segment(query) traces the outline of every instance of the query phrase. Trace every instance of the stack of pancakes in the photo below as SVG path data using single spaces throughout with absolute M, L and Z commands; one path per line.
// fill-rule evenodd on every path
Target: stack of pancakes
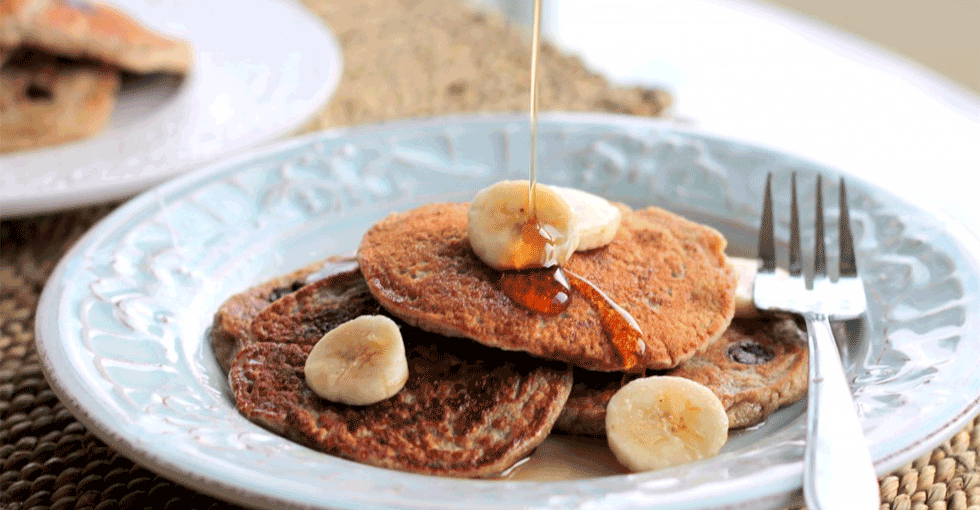
M 759 318 L 733 320 L 737 275 L 724 254 L 726 242 L 718 232 L 657 208 L 626 212 L 615 238 L 608 246 L 573 255 L 563 268 L 593 283 L 634 318 L 645 335 L 639 365 L 627 373 L 624 359 L 607 336 L 595 305 L 574 293 L 569 308 L 555 316 L 538 315 L 515 304 L 495 286 L 499 274 L 472 253 L 466 233 L 467 204 L 432 204 L 382 219 L 364 235 L 356 257 L 332 258 L 252 288 L 225 301 L 216 315 L 210 338 L 219 364 L 227 373 L 238 410 L 251 420 L 275 432 L 317 450 L 377 466 L 445 476 L 484 477 L 497 475 L 531 453 L 553 428 L 569 433 L 604 435 L 605 405 L 622 384 L 645 374 L 671 374 L 693 379 L 711 388 L 726 407 L 733 428 L 757 423 L 782 404 L 796 400 L 805 390 L 806 350 L 798 327 L 791 319 Z M 363 314 L 385 314 L 399 322 L 409 362 L 409 382 L 395 397 L 367 406 L 350 406 L 323 400 L 306 386 L 303 369 L 307 354 L 323 334 L 342 323 Z
M 122 12 L 108 6 L 83 0 L 0 0 L 0 153 L 58 144 L 95 135 L 104 129 L 112 112 L 123 72 L 143 74 L 157 72 L 184 74 L 190 67 L 192 55 L 190 46 L 185 42 L 151 31 Z

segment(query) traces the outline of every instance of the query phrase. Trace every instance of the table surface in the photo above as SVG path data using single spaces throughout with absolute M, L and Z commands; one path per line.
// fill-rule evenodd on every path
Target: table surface
M 840 167 L 888 169 L 890 176 L 921 176 L 922 168 L 929 168 L 932 181 L 957 178 L 980 167 L 975 141 L 980 139 L 980 100 L 922 68 L 770 6 L 738 0 L 605 0 L 611 7 L 660 10 L 654 18 L 635 17 L 648 25 L 613 24 L 591 15 L 591 27 L 607 27 L 605 42 L 599 29 L 583 32 L 575 0 L 565 2 L 565 12 L 552 13 L 551 35 L 564 49 L 545 53 L 542 100 L 546 109 L 601 111 L 660 117 L 669 111 L 705 129 L 794 151 Z M 41 287 L 66 248 L 117 203 L 0 222 L 0 508 L 228 508 L 232 506 L 162 479 L 107 447 L 71 416 L 45 383 L 33 345 L 33 317 Z M 335 96 L 303 130 L 469 111 L 514 111 L 525 107 L 527 101 L 527 45 L 495 16 L 488 16 L 449 1 L 345 0 L 304 0 L 336 32 L 346 55 L 345 75 Z M 726 84 L 734 95 L 718 95 L 719 57 L 691 43 L 699 32 L 665 31 L 675 42 L 669 52 L 632 51 L 625 59 L 614 54 L 624 38 L 637 48 L 651 48 L 649 19 L 712 31 L 730 25 L 721 35 L 744 41 L 747 27 L 755 36 L 753 48 L 774 58 L 780 56 L 772 49 L 784 45 L 826 71 L 847 72 L 850 94 L 829 88 L 823 108 L 808 107 L 799 99 L 814 91 L 799 88 L 807 76 L 805 68 L 760 88 L 759 80 L 738 81 L 734 73 Z M 980 428 L 975 421 L 932 452 L 881 480 L 882 509 L 980 509 Z M 895 182 L 893 190 L 939 206 L 980 233 L 980 211 L 963 185 L 950 192 L 948 183 Z M 811 130 L 786 134 L 785 126 L 800 124 L 801 115 Z M 869 101 L 869 90 L 890 93 L 879 101 Z M 609 30 L 618 26 L 619 43 L 609 44 Z M 882 170 L 862 170 L 868 178 L 880 179 Z M 611 81 L 642 84 L 642 86 L 615 86 Z M 397 62 L 396 73 L 380 64 Z M 788 84 L 797 87 L 792 95 L 782 91 Z M 875 137 L 863 131 L 889 129 Z M 681 66 L 690 57 L 698 66 Z

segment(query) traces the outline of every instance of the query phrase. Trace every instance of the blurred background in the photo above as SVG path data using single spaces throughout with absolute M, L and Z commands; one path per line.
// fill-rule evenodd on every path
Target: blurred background
M 765 0 L 770 3 L 846 31 L 932 69 L 975 93 L 980 95 L 980 1 L 971 0 Z
M 718 0 L 712 3 L 742 5 L 751 8 L 773 7 L 821 24 L 835 28 L 930 69 L 938 73 L 975 94 L 980 94 L 980 0 L 750 0 Z M 602 5 L 608 13 L 621 4 L 627 7 L 624 12 L 635 12 L 637 2 L 622 2 L 618 0 L 585 3 L 575 0 L 552 0 L 545 2 L 545 31 L 554 35 L 557 27 L 555 18 L 570 18 Z M 496 5 L 513 19 L 530 24 L 532 0 L 472 0 L 476 4 Z

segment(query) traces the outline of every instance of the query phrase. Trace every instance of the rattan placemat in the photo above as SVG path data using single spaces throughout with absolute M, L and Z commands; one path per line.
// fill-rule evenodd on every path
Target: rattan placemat
M 0 466 L 0 504 L 3 510 L 152 508 L 181 509 L 238 508 L 183 487 L 138 466 L 101 442 L 66 410 L 44 380 L 34 346 L 33 321 L 40 291 L 56 263 L 76 239 L 117 204 L 109 204 L 61 213 L 0 222 Z M 526 110 L 529 58 L 526 36 L 494 16 L 461 6 L 453 0 L 305 0 L 308 6 L 328 23 L 342 43 L 345 59 L 344 75 L 335 96 L 303 131 L 386 120 L 462 112 Z M 980 510 L 980 471 L 977 466 L 980 431 L 976 420 L 942 446 L 881 481 L 882 509 Z M 651 116 L 663 115 L 670 102 L 670 94 L 657 89 L 613 87 L 574 58 L 547 47 L 542 59 L 541 101 L 544 109 L 611 112 Z

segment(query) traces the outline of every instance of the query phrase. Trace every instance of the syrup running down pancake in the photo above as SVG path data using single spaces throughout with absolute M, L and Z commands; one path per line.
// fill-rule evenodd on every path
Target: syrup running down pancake
M 357 258 L 372 293 L 389 312 L 419 328 L 449 336 L 462 336 L 499 349 L 524 351 L 540 357 L 565 361 L 589 370 L 619 371 L 628 365 L 607 336 L 599 313 L 589 300 L 574 294 L 566 311 L 550 316 L 534 313 L 512 302 L 495 284 L 500 274 L 475 257 L 466 234 L 467 204 L 431 204 L 403 213 L 393 214 L 374 225 L 363 237 Z M 653 206 L 640 211 L 625 213 L 615 239 L 606 247 L 574 254 L 562 268 L 592 283 L 635 319 L 646 342 L 636 370 L 673 368 L 719 337 L 733 318 L 737 278 L 724 253 L 726 241 L 717 231 Z

